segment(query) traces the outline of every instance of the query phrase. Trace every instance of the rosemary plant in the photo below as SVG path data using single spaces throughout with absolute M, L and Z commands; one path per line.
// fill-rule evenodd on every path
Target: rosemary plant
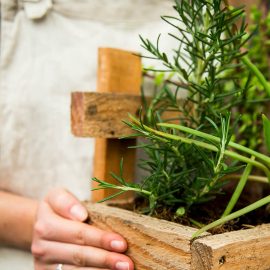
M 225 1 L 219 0 L 176 0 L 174 8 L 176 16 L 165 16 L 161 18 L 175 30 L 167 35 L 179 42 L 177 48 L 171 52 L 165 52 L 159 47 L 160 35 L 155 43 L 141 37 L 142 46 L 148 53 L 145 57 L 161 62 L 165 68 L 157 70 L 150 68 L 145 70 L 150 78 L 154 74 L 170 74 L 169 77 L 159 75 L 158 84 L 159 89 L 149 104 L 143 96 L 143 107 L 138 120 L 130 114 L 130 121 L 126 122 L 134 131 L 134 136 L 143 137 L 146 142 L 135 147 L 141 148 L 147 153 L 147 158 L 140 161 L 139 166 L 149 173 L 140 183 L 127 183 L 122 177 L 123 160 L 120 165 L 120 176 L 112 174 L 120 185 L 109 184 L 105 181 L 94 178 L 99 184 L 98 189 L 113 188 L 119 191 L 105 201 L 130 189 L 147 198 L 149 202 L 146 212 L 153 213 L 158 206 L 173 208 L 176 215 L 187 215 L 192 205 L 204 203 L 213 199 L 223 192 L 224 180 L 237 171 L 243 173 L 235 192 L 220 220 L 205 229 L 211 228 L 246 213 L 270 202 L 270 196 L 266 197 L 245 209 L 230 214 L 234 207 L 253 168 L 263 171 L 265 182 L 270 181 L 270 157 L 254 150 L 250 147 L 239 144 L 232 140 L 237 137 L 240 116 L 238 107 L 243 105 L 244 96 L 250 87 L 249 83 L 243 83 L 243 74 L 236 72 L 248 67 L 255 76 L 263 76 L 259 69 L 254 73 L 254 65 L 247 56 L 247 51 L 243 51 L 245 44 L 251 39 L 247 32 L 243 7 L 235 8 L 229 7 Z M 264 123 L 266 142 L 269 148 L 270 124 L 268 118 L 264 116 Z M 179 101 L 179 95 L 188 95 L 184 100 Z

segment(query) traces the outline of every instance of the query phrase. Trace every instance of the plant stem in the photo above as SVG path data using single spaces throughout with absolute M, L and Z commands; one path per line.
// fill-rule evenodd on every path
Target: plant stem
M 185 89 L 188 88 L 189 85 L 181 82 L 175 81 L 170 79 L 166 79 L 165 78 L 164 83 L 168 83 L 174 85 Z M 144 72 L 143 75 L 143 77 L 146 77 L 151 79 L 155 79 L 155 76 L 150 74 L 146 72 Z
M 183 132 L 189 133 L 202 138 L 216 142 L 220 142 L 220 138 L 217 137 L 197 130 L 180 125 L 175 124 L 163 123 L 158 123 L 159 126 L 171 128 L 179 130 Z M 230 141 L 228 145 L 233 148 L 251 155 L 254 156 L 264 162 L 265 162 L 266 165 L 270 166 L 270 157 L 267 156 L 251 149 L 247 147 L 241 145 Z
M 190 144 L 194 144 L 200 147 L 216 152 L 218 152 L 218 148 L 216 146 L 203 142 L 179 136 L 170 134 L 160 131 L 151 128 L 145 125 L 142 125 L 143 128 L 149 132 L 155 134 L 164 138 L 170 139 L 178 141 L 182 141 L 184 143 Z M 270 182 L 270 172 L 268 168 L 263 164 L 259 162 L 246 157 L 237 153 L 227 150 L 223 153 L 227 156 L 231 157 L 240 161 L 247 163 L 249 163 L 263 170 L 268 178 L 269 182 Z M 141 125 L 141 124 L 137 119 L 130 115 L 129 116 L 136 124 Z
M 189 218 L 190 222 L 199 228 L 201 228 L 205 226 L 205 225 L 191 218 Z
M 95 190 L 108 189 L 108 188 L 121 190 L 125 192 L 126 191 L 134 191 L 140 193 L 141 193 L 148 196 L 152 195 L 152 192 L 149 191 L 138 187 L 133 187 L 126 185 L 121 185 L 121 186 L 106 182 L 98 179 L 94 177 L 94 178 L 91 179 L 99 184 L 97 188 L 90 189 L 93 191 Z M 127 184 L 125 181 L 124 184 Z M 117 180 L 118 182 L 120 181 L 118 180 Z M 122 184 L 124 183 L 122 182 L 121 182 Z M 115 178 L 113 175 L 112 176 Z
M 247 164 L 247 165 L 234 192 L 223 214 L 222 213 L 222 217 L 229 215 L 237 202 L 246 184 L 248 177 L 249 176 L 252 169 L 252 164 Z M 254 160 L 254 157 L 252 157 L 250 158 Z
M 128 186 L 118 186 L 116 185 L 110 188 L 112 188 L 121 190 L 126 191 L 133 191 L 144 194 L 148 196 L 150 196 L 152 193 L 149 191 L 143 189 L 130 187 Z
M 254 65 L 248 57 L 249 56 L 243 56 L 241 59 L 244 64 L 250 69 L 257 78 L 261 84 L 264 88 L 268 95 L 269 97 L 270 95 L 270 86 L 269 82 L 265 79 L 265 77 L 257 67 L 258 66 Z
M 249 181 L 254 181 L 264 183 L 269 183 L 267 177 L 260 176 L 254 175 L 249 175 L 248 178 Z M 240 174 L 229 174 L 231 175 L 227 175 L 223 177 L 222 176 L 222 180 L 238 180 L 242 177 L 241 176 Z
M 223 217 L 211 223 L 200 229 L 194 234 L 193 233 L 192 239 L 199 236 L 201 234 L 206 231 L 215 227 L 223 224 L 231 220 L 239 217 L 252 211 L 269 203 L 270 203 L 270 195 L 269 195 L 262 199 L 261 199 L 254 203 L 249 205 L 246 207 L 241 209 L 225 217 Z

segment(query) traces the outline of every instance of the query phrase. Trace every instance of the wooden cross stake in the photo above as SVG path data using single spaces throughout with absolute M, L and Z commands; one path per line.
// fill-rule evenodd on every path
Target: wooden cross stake
M 72 93 L 71 117 L 72 123 L 72 131 L 75 136 L 84 137 L 96 137 L 95 145 L 94 168 L 93 176 L 111 183 L 117 183 L 111 176 L 109 172 L 119 173 L 119 164 L 122 157 L 124 160 L 124 175 L 126 181 L 134 181 L 135 149 L 128 149 L 128 147 L 136 144 L 136 139 L 117 139 L 121 136 L 133 133 L 121 120 L 127 119 L 127 113 L 136 114 L 141 104 L 140 98 L 141 76 L 141 60 L 139 56 L 134 53 L 122 50 L 109 48 L 99 48 L 97 92 L 76 92 Z M 115 190 L 106 189 L 93 192 L 92 197 L 92 201 L 96 202 L 115 193 Z M 93 188 L 97 184 L 93 181 Z

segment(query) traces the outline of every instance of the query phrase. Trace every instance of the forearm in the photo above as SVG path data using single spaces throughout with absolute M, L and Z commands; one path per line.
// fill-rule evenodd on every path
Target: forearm
M 32 238 L 33 229 L 33 225 L 37 208 L 38 202 L 34 200 L 9 193 L 0 191 L 0 211 L 1 215 L 0 222 L 0 244 L 2 244 L 30 250 Z

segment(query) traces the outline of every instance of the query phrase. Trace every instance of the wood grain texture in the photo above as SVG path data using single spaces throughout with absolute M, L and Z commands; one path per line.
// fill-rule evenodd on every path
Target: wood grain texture
M 191 250 L 192 254 L 192 270 L 270 270 L 270 224 L 265 224 L 252 229 L 237 231 L 216 235 L 204 237 L 193 242 Z
M 142 105 L 140 96 L 136 95 L 111 93 L 89 92 L 72 92 L 71 111 L 71 126 L 72 132 L 75 136 L 82 137 L 109 138 L 117 138 L 134 133 L 134 131 L 122 122 L 128 119 L 128 112 L 135 116 L 138 116 L 138 111 Z M 175 119 L 179 118 L 180 114 L 179 112 L 168 111 L 170 112 L 164 112 L 161 116 L 162 119 Z M 146 97 L 146 101 L 149 103 L 152 99 Z M 183 101 L 179 100 L 179 105 L 180 107 Z M 191 105 L 189 110 L 192 110 Z
M 215 235 L 205 233 L 199 238 L 195 240 L 191 240 L 192 236 L 196 229 L 171 222 L 161 220 L 147 216 L 137 214 L 133 212 L 101 204 L 86 203 L 86 204 L 92 224 L 102 229 L 117 232 L 127 239 L 128 243 L 128 249 L 127 254 L 135 262 L 136 270 L 163 270 L 167 269 L 174 270 L 270 270 L 270 224 L 266 224 L 250 229 L 231 232 Z
M 92 224 L 102 229 L 117 232 L 127 239 L 128 243 L 128 249 L 127 254 L 134 262 L 137 270 L 190 270 L 191 257 L 190 248 L 190 240 L 192 235 L 196 230 L 192 228 L 184 226 L 163 220 L 159 220 L 151 217 L 137 214 L 129 211 L 100 204 L 95 204 L 87 203 L 86 206 L 89 212 Z
M 99 92 L 120 93 L 139 94 L 142 80 L 142 70 L 141 59 L 139 55 L 134 52 L 127 51 L 119 49 L 109 48 L 99 48 L 98 67 L 98 74 L 97 89 Z
M 136 140 L 132 139 L 121 139 L 123 140 L 115 139 L 96 139 L 95 149 L 94 170 L 94 177 L 104 180 L 111 183 L 119 185 L 119 184 L 110 174 L 111 171 L 119 175 L 120 167 L 120 162 L 123 157 L 124 162 L 123 169 L 123 176 L 126 182 L 130 182 L 134 181 L 134 176 L 136 153 L 135 149 L 129 149 L 130 146 L 136 145 Z M 115 193 L 116 191 L 112 189 L 106 189 L 92 192 L 92 201 L 96 202 L 111 195 Z M 117 196 L 116 200 L 121 199 L 127 199 L 134 195 L 130 192 L 126 192 L 120 196 Z M 97 183 L 92 181 L 92 187 L 97 187 Z
M 97 91 L 103 93 L 119 93 L 133 95 L 140 95 L 141 82 L 142 78 L 141 73 L 142 73 L 141 58 L 133 52 L 109 48 L 99 48 Z M 94 177 L 113 183 L 116 182 L 110 174 L 111 171 L 119 175 L 119 164 L 122 157 L 124 160 L 124 176 L 128 182 L 134 180 L 135 169 L 136 151 L 135 149 L 128 149 L 128 147 L 136 145 L 136 139 L 129 139 L 123 140 L 98 138 L 95 143 L 94 172 Z M 98 201 L 113 194 L 115 191 L 108 189 L 92 193 L 92 201 Z M 119 198 L 126 198 L 131 195 L 126 193 Z M 97 186 L 97 182 L 93 182 L 93 188 Z
M 109 138 L 118 138 L 124 135 L 129 135 L 135 132 L 121 121 L 128 119 L 128 112 L 136 116 L 141 105 L 141 97 L 138 95 L 121 94 L 111 93 L 87 92 L 72 92 L 71 121 L 72 132 L 75 136 L 84 137 Z

